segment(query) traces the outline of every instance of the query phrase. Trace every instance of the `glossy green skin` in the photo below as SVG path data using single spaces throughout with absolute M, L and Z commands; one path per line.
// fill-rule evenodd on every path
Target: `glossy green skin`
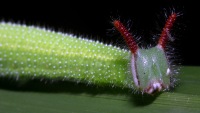
M 170 82 L 170 72 L 167 72 L 167 70 L 170 71 L 169 68 L 166 56 L 163 49 L 162 49 L 159 45 L 152 48 L 146 49 L 138 49 L 136 57 L 136 67 L 138 79 L 140 84 L 139 85 L 140 89 L 144 90 L 142 89 L 148 88 L 149 85 L 154 82 L 158 82 L 162 83 L 163 86 L 167 89 L 169 88 Z
M 29 27 L 15 24 L 5 23 L 0 23 L 0 77 L 9 76 L 13 77 L 19 80 L 22 78 L 27 80 L 35 78 L 44 79 L 44 78 L 51 79 L 70 80 L 68 81 L 82 82 L 90 84 L 90 83 L 102 86 L 108 84 L 112 86 L 122 87 L 126 87 L 134 89 L 134 83 L 131 77 L 130 66 L 130 52 L 119 48 L 86 39 L 78 38 L 68 34 L 57 33 L 43 29 L 34 27 Z

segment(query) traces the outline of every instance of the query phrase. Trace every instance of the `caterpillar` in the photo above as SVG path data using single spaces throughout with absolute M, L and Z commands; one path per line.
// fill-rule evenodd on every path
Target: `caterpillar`
M 66 34 L 52 31 L 36 27 L 2 22 L 0 24 L 0 77 L 5 77 L 10 76 L 16 78 L 17 80 L 21 78 L 30 79 L 37 78 L 60 79 L 97 85 L 102 86 L 109 85 L 119 87 L 128 88 L 132 90 L 136 90 L 143 93 L 151 94 L 167 90 L 173 85 L 173 70 L 170 65 L 169 60 L 167 57 L 165 48 L 169 39 L 169 34 L 176 19 L 178 13 L 172 13 L 168 18 L 159 38 L 158 43 L 155 47 L 144 49 L 139 48 L 134 38 L 124 25 L 118 20 L 114 20 L 113 23 L 114 27 L 120 32 L 130 50 L 122 49 L 118 47 L 83 38 L 77 37 L 71 34 Z

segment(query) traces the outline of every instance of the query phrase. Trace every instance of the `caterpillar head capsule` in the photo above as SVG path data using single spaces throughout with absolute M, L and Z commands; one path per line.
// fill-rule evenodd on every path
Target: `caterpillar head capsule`
M 146 49 L 143 49 L 139 48 L 135 41 L 133 37 L 122 23 L 118 20 L 114 20 L 113 25 L 114 23 L 115 28 L 120 32 L 127 44 L 130 50 L 132 55 L 131 60 L 131 69 L 134 82 L 136 87 L 141 90 L 141 92 L 149 94 L 153 94 L 153 93 L 162 91 L 167 90 L 168 90 L 171 84 L 171 78 L 172 76 L 170 66 L 167 59 L 165 50 L 167 42 L 168 42 L 169 38 L 169 33 L 176 19 L 177 15 L 176 13 L 172 13 L 168 18 L 162 31 L 157 45 L 154 47 Z

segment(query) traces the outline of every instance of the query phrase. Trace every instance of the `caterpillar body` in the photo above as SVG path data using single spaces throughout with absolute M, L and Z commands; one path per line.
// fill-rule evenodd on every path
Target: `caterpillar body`
M 62 79 L 71 81 L 96 84 L 100 86 L 109 85 L 119 87 L 123 87 L 141 91 L 143 93 L 151 94 L 158 91 L 168 90 L 171 84 L 172 75 L 169 63 L 165 53 L 165 47 L 168 40 L 168 34 L 176 18 L 176 13 L 172 13 L 169 17 L 162 32 L 157 46 L 147 49 L 140 49 L 137 45 L 132 36 L 125 27 L 119 20 L 114 20 L 113 24 L 118 31 L 122 34 L 130 50 L 125 50 L 111 45 L 107 45 L 99 42 L 73 36 L 74 35 L 59 33 L 35 27 L 8 23 L 0 23 L 0 77 L 11 76 L 17 79 L 24 78 L 29 79 L 34 78 Z

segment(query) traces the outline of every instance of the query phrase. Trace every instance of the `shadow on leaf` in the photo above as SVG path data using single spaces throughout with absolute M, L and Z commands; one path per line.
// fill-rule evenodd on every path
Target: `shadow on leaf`
M 150 95 L 144 94 L 138 93 L 140 94 L 135 94 L 130 91 L 130 89 L 126 88 L 123 89 L 119 87 L 110 87 L 109 85 L 105 86 L 98 86 L 90 84 L 90 85 L 82 83 L 78 83 L 71 81 L 62 81 L 58 80 L 54 81 L 45 79 L 46 80 L 37 79 L 29 80 L 29 81 L 21 79 L 18 81 L 15 80 L 15 79 L 7 77 L 0 77 L 0 89 L 16 91 L 25 92 L 32 92 L 51 93 L 66 93 L 77 94 L 86 93 L 92 96 L 93 96 L 101 94 L 120 95 L 125 95 L 130 96 L 130 97 L 129 101 L 133 104 L 137 106 L 145 106 L 150 104 L 159 96 L 157 95 Z

